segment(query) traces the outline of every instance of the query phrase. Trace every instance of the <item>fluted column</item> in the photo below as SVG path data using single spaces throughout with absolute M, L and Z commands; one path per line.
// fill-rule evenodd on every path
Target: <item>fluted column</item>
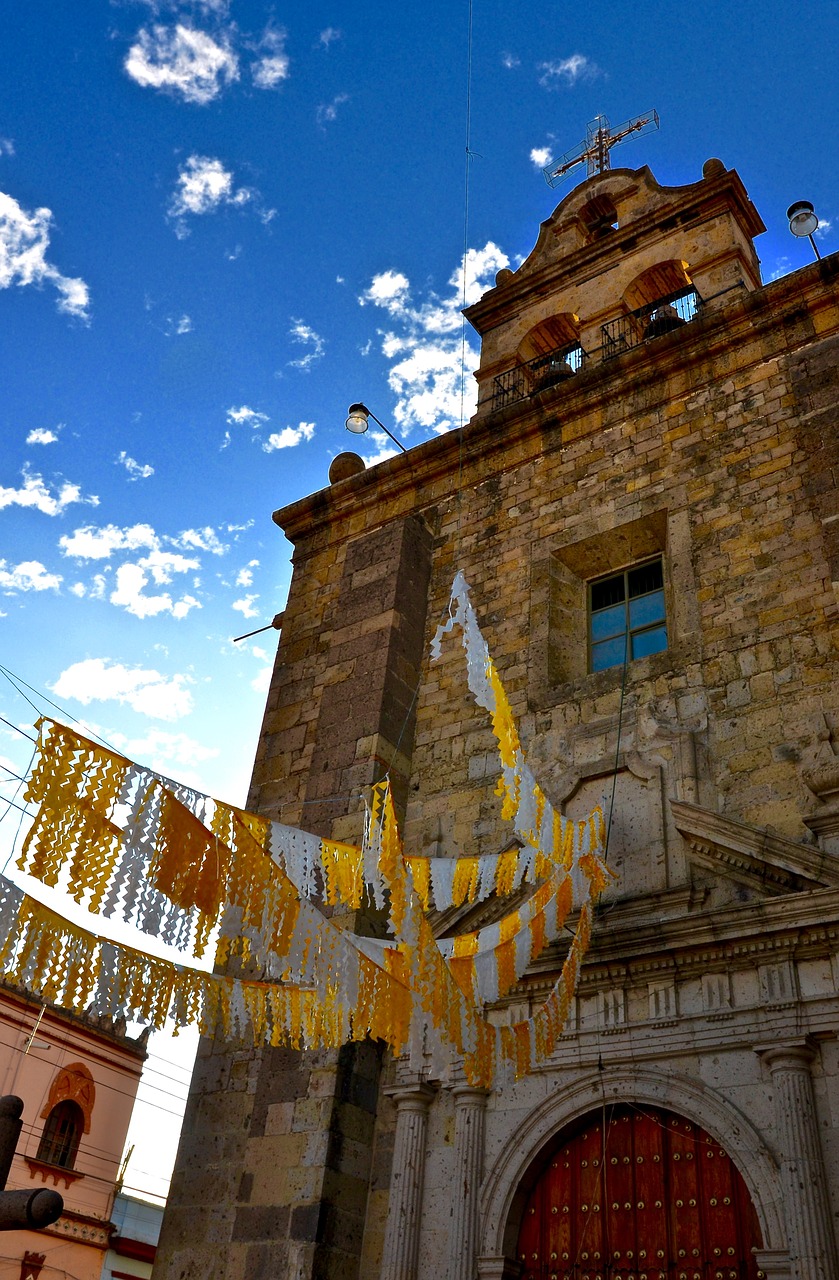
M 773 1085 L 776 1129 L 782 1160 L 781 1174 L 786 1214 L 792 1276 L 797 1280 L 834 1280 L 839 1274 L 839 1266 L 832 1226 L 823 1158 L 816 1119 L 813 1085 L 810 1066 L 816 1052 L 806 1043 L 770 1047 L 760 1055 L 770 1070 Z
M 428 1110 L 435 1091 L 428 1085 L 418 1083 L 389 1091 L 396 1105 L 397 1113 L 388 1216 L 384 1241 L 381 1280 L 416 1280 L 420 1221 L 422 1208 Z
M 483 1166 L 485 1108 L 488 1094 L 486 1090 L 459 1083 L 453 1090 L 455 1106 L 454 1181 L 454 1198 L 451 1230 L 449 1280 L 475 1280 L 479 1222 L 479 1197 Z

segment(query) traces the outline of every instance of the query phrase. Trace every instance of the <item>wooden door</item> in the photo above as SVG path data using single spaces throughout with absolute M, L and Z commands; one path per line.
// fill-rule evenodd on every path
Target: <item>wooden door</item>
M 590 1114 L 583 1123 L 557 1141 L 526 1203 L 519 1235 L 517 1255 L 524 1280 L 758 1280 L 759 1274 L 751 1249 L 761 1245 L 759 1225 L 743 1179 L 725 1151 L 702 1129 L 681 1117 L 655 1108 L 621 1105 Z

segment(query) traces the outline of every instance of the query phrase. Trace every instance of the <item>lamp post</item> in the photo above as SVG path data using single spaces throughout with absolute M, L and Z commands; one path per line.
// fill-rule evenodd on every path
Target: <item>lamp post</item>
M 368 429 L 368 419 L 371 418 L 385 433 L 394 444 L 403 452 L 408 452 L 401 443 L 377 417 L 363 403 L 354 403 L 349 408 L 345 425 L 347 430 L 354 434 L 364 434 Z
M 809 201 L 797 201 L 787 210 L 790 232 L 798 238 L 808 237 L 817 259 L 821 260 L 821 255 L 813 237 L 813 232 L 819 227 L 819 220 L 815 214 L 813 206 Z

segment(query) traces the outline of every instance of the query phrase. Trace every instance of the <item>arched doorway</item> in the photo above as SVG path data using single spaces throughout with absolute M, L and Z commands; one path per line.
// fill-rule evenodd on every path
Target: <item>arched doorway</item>
M 751 1250 L 762 1245 L 757 1217 L 741 1175 L 725 1151 L 699 1126 L 664 1109 L 616 1103 L 593 1113 L 555 1139 L 526 1200 L 516 1250 L 523 1280 L 758 1280 L 759 1272 Z

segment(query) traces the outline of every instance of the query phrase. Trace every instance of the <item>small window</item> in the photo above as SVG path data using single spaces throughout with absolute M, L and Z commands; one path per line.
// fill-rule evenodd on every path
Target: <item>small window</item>
M 84 1116 L 79 1104 L 65 1099 L 51 1110 L 45 1124 L 38 1150 L 37 1159 L 45 1163 L 68 1169 L 73 1169 L 84 1125 Z
M 662 562 L 659 558 L 589 583 L 589 625 L 590 669 L 596 672 L 667 649 L 667 639 Z

